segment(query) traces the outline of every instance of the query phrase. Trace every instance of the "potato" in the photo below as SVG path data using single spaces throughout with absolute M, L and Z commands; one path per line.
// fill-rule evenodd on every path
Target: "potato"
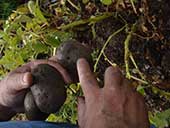
M 93 67 L 93 63 L 91 55 L 92 51 L 90 48 L 88 48 L 80 43 L 74 40 L 69 40 L 67 41 L 62 43 L 58 48 L 56 54 L 57 61 L 65 68 L 66 68 L 68 72 L 72 78 L 72 79 L 74 82 L 78 82 L 78 75 L 76 65 L 77 60 L 80 58 L 84 58 L 88 61 L 91 66 L 91 68 Z
M 33 79 L 33 85 L 31 88 L 32 93 L 36 104 L 40 110 L 40 111 L 48 114 L 57 112 L 66 100 L 66 93 L 65 84 L 63 79 L 60 73 L 53 67 L 49 65 L 45 64 L 40 64 L 32 71 Z
M 24 103 L 26 118 L 27 116 L 28 120 L 45 120 L 48 116 L 49 114 L 44 113 L 39 110 L 35 103 L 34 98 L 31 91 L 30 91 L 26 94 L 25 98 Z

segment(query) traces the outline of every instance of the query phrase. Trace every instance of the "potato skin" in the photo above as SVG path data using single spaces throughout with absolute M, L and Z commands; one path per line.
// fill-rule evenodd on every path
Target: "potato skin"
M 92 70 L 93 64 L 92 55 L 91 57 L 92 50 L 89 48 L 83 45 L 77 41 L 75 40 L 69 40 L 67 41 L 62 43 L 58 48 L 56 54 L 57 61 L 65 68 L 66 68 L 71 77 L 73 81 L 74 82 L 78 82 L 78 75 L 76 65 L 78 59 L 81 58 L 85 58 L 89 63 Z
M 26 116 L 28 119 L 29 120 L 45 120 L 48 116 L 49 114 L 44 113 L 40 111 L 36 105 L 35 100 L 34 102 L 34 98 L 31 91 L 29 91 L 26 95 L 24 101 L 25 112 Z
M 66 99 L 66 90 L 64 86 L 65 84 L 63 79 L 60 73 L 53 67 L 49 65 L 45 64 L 40 64 L 32 71 L 32 75 L 34 79 L 33 84 L 32 88 L 31 86 L 31 91 L 35 100 L 36 105 L 37 105 L 41 112 L 47 113 L 48 114 L 57 112 L 64 103 Z
M 48 114 L 57 112 L 64 103 L 66 99 L 66 90 L 64 86 L 65 84 L 63 79 L 60 73 L 53 67 L 49 65 L 45 64 L 41 64 L 31 71 L 34 81 L 33 79 L 33 84 L 31 88 L 31 94 L 30 92 L 26 95 L 25 100 L 25 108 L 26 114 L 29 120 L 42 120 L 46 117 L 39 118 L 39 116 L 38 115 L 43 114 Z M 78 82 L 78 75 L 76 65 L 77 60 L 80 58 L 85 58 L 89 63 L 92 70 L 93 64 L 93 63 L 91 55 L 92 51 L 91 49 L 86 47 L 78 42 L 74 40 L 68 40 L 59 46 L 56 54 L 57 60 L 68 72 L 72 78 L 73 82 Z M 33 109 L 29 108 L 28 102 L 29 102 Z M 41 115 L 44 116 L 46 115 Z

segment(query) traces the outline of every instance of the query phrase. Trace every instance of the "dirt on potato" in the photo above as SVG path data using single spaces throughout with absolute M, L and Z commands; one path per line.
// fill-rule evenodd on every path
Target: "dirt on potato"
M 36 104 L 33 96 L 31 91 L 30 91 L 26 94 L 24 102 L 25 113 L 28 120 L 45 120 L 48 116 L 49 114 L 44 113 L 40 111 Z
M 64 103 L 66 99 L 66 93 L 65 84 L 63 78 L 59 72 L 53 67 L 49 65 L 45 64 L 40 64 L 32 71 L 33 79 L 34 77 L 33 84 L 31 87 L 31 91 L 33 95 L 35 102 L 37 106 L 40 110 L 41 112 L 46 113 L 48 114 L 57 112 Z
M 67 70 L 71 77 L 74 82 L 74 83 L 78 82 L 78 74 L 76 64 L 78 59 L 80 58 L 84 58 L 92 65 L 90 65 L 92 70 L 93 69 L 92 66 L 93 68 L 93 63 L 91 53 L 92 55 L 92 50 L 89 48 L 81 44 L 81 43 L 74 40 L 69 40 L 67 41 L 62 43 L 58 48 L 56 53 L 57 61 L 58 62 L 66 69 L 67 69 Z

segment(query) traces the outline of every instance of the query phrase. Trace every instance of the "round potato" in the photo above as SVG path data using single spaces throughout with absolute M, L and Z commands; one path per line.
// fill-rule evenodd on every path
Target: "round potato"
M 39 64 L 32 72 L 33 78 L 34 78 L 33 82 L 33 86 L 31 88 L 32 93 L 36 104 L 40 110 L 40 111 L 48 114 L 57 112 L 66 100 L 66 93 L 65 84 L 63 79 L 60 73 L 53 67 L 49 65 L 45 64 Z
M 58 48 L 56 54 L 57 61 L 65 68 L 66 68 L 68 72 L 72 78 L 72 79 L 74 82 L 78 82 L 78 75 L 76 65 L 77 60 L 80 58 L 84 58 L 88 61 L 91 66 L 91 68 L 93 67 L 92 60 L 92 55 L 91 57 L 92 50 L 89 48 L 74 40 L 69 40 L 67 41 L 62 43 Z
M 28 120 L 45 120 L 48 116 L 49 114 L 44 113 L 40 111 L 36 105 L 36 103 L 35 103 L 33 95 L 32 94 L 30 90 L 26 95 L 25 98 L 24 103 L 26 118 L 27 116 Z

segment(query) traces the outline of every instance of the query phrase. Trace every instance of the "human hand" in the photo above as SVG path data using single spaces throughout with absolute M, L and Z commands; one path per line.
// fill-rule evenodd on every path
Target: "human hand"
M 62 75 L 65 82 L 66 83 L 70 83 L 71 81 L 71 80 L 68 74 L 64 68 L 56 62 L 52 60 L 35 60 L 24 65 L 11 72 L 1 81 L 0 82 L 0 116 L 1 114 L 0 119 L 3 120 L 11 119 L 9 118 L 15 114 L 15 113 L 24 112 L 24 101 L 25 95 L 28 90 L 28 88 L 32 85 L 33 79 L 31 74 L 31 70 L 35 68 L 37 65 L 42 64 L 48 64 L 52 66 L 58 70 L 61 74 Z M 3 112 L 3 116 L 1 113 Z
M 86 60 L 84 59 L 79 59 L 77 63 L 78 72 L 79 76 L 80 84 L 81 84 L 85 99 L 81 97 L 78 100 L 78 120 L 80 128 L 149 128 L 149 124 L 148 122 L 147 111 L 144 102 L 143 97 L 136 92 L 129 86 L 127 81 L 123 76 L 120 71 L 119 68 L 115 67 L 110 67 L 106 69 L 104 80 L 104 86 L 103 88 L 99 88 L 97 81 L 90 70 L 89 66 Z

